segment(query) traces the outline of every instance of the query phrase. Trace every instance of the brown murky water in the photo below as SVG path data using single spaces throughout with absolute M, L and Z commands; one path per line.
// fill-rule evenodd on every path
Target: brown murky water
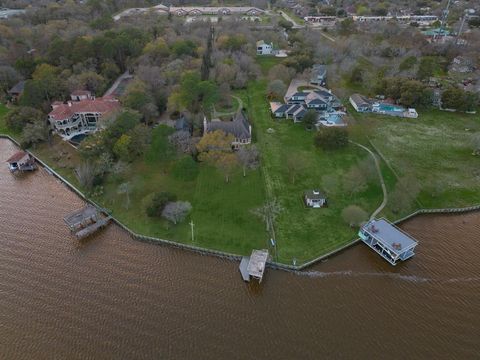
M 428 216 L 416 218 L 402 226 L 420 241 L 416 257 L 406 263 L 393 268 L 364 246 L 359 245 L 300 274 L 269 270 L 261 287 L 242 283 L 236 263 L 135 241 L 114 225 L 82 244 L 72 239 L 62 219 L 65 214 L 81 206 L 83 202 L 43 170 L 20 178 L 12 177 L 3 161 L 16 149 L 10 142 L 0 139 L 0 359 L 271 359 L 306 359 L 339 358 L 345 359 L 422 358 L 469 359 L 480 358 L 480 213 L 457 216 Z

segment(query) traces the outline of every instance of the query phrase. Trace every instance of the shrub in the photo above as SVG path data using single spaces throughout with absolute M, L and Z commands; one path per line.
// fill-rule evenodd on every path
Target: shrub
M 170 202 L 176 201 L 176 195 L 168 192 L 160 192 L 154 194 L 150 202 L 146 208 L 146 212 L 149 217 L 160 217 L 166 205 Z
M 314 140 L 314 144 L 318 147 L 324 150 L 333 150 L 345 147 L 348 145 L 348 133 L 346 129 L 333 127 L 321 127 L 315 136 Z
M 360 226 L 362 223 L 368 219 L 368 214 L 360 207 L 356 205 L 351 205 L 342 210 L 342 217 L 347 224 L 352 227 L 356 226 Z

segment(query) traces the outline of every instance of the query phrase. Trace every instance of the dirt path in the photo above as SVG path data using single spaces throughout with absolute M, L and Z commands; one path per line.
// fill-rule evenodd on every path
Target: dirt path
M 370 218 L 370 220 L 374 219 L 385 207 L 387 205 L 388 199 L 388 195 L 384 179 L 381 170 L 379 162 L 377 157 L 370 149 L 365 146 L 350 140 L 349 142 L 360 147 L 368 152 L 374 160 L 376 169 L 379 177 L 383 193 L 383 200 L 381 204 L 372 214 Z

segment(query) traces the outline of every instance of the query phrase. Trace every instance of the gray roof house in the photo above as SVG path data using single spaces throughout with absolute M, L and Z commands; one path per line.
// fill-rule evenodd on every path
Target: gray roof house
M 371 111 L 371 107 L 372 108 L 370 103 L 366 98 L 359 94 L 354 94 L 350 96 L 349 100 L 351 104 L 355 109 L 358 112 L 366 112 Z
M 325 194 L 318 190 L 308 190 L 310 191 L 305 191 L 304 195 L 304 199 L 305 203 L 308 207 L 315 208 L 319 208 L 323 207 L 327 205 L 327 198 Z
M 18 99 L 23 93 L 25 85 L 25 80 L 23 80 L 15 84 L 9 91 L 8 89 L 8 93 L 14 101 Z
M 315 64 L 312 68 L 312 76 L 310 80 L 310 83 L 314 85 L 318 85 L 322 86 L 326 84 L 327 73 L 327 69 L 325 65 L 319 64 Z
M 252 130 L 251 125 L 243 111 L 238 111 L 231 121 L 211 120 L 213 121 L 208 122 L 205 116 L 204 119 L 204 134 L 218 130 L 220 130 L 235 137 L 234 141 L 232 143 L 233 148 L 238 148 L 242 145 L 251 144 Z

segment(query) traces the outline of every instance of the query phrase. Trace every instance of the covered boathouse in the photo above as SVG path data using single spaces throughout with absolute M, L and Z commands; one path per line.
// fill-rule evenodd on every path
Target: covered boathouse
M 414 250 L 418 243 L 418 242 L 400 229 L 385 219 L 383 218 L 370 221 L 361 227 L 359 234 L 361 240 L 380 255 L 392 265 L 396 265 L 399 260 L 404 261 L 415 255 Z
M 36 169 L 35 159 L 28 153 L 24 151 L 19 151 L 8 159 L 6 160 L 9 165 L 9 169 L 12 173 L 18 171 L 32 171 Z

